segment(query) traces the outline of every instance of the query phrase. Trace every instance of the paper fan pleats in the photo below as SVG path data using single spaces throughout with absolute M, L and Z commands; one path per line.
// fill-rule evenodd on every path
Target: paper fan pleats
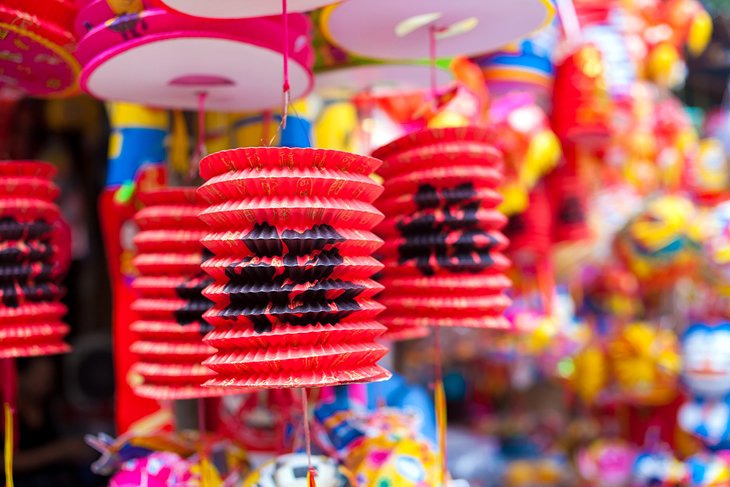
M 56 169 L 48 163 L 36 161 L 0 161 L 0 358 L 23 357 L 55 354 L 69 351 L 69 346 L 63 341 L 69 330 L 61 320 L 67 309 L 60 301 L 65 291 L 60 283 L 67 265 L 69 243 L 64 237 L 63 224 L 60 220 L 60 211 L 53 201 L 59 195 L 59 190 L 52 180 Z
M 141 194 L 140 198 L 145 206 L 134 217 L 140 229 L 134 240 L 138 251 L 133 261 L 140 274 L 132 284 L 138 296 L 132 306 L 141 318 L 130 327 L 139 336 L 132 349 L 139 359 L 132 369 L 142 381 L 133 385 L 135 392 L 141 396 L 162 400 L 218 396 L 226 392 L 220 389 L 203 387 L 202 383 L 215 375 L 201 362 L 215 351 L 201 340 L 209 328 L 201 316 L 210 308 L 212 303 L 202 295 L 202 290 L 213 281 L 202 272 L 201 265 L 209 255 L 199 240 L 205 235 L 205 225 L 197 216 L 205 206 L 199 199 L 194 188 L 167 188 Z
M 203 363 L 219 374 L 207 384 L 216 386 L 269 388 L 322 386 L 385 379 L 390 373 L 376 365 L 387 349 L 374 341 L 386 329 L 375 320 L 384 307 L 372 299 L 383 287 L 370 278 L 383 267 L 371 254 L 383 244 L 371 231 L 382 219 L 382 215 L 372 204 L 383 188 L 368 177 L 381 162 L 374 159 L 331 150 L 279 148 L 243 148 L 211 154 L 201 161 L 201 174 L 207 181 L 198 191 L 210 204 L 200 215 L 210 228 L 203 242 L 215 256 L 202 265 L 214 281 L 203 293 L 215 304 L 204 316 L 214 328 L 204 339 L 218 351 Z
M 508 326 L 502 314 L 511 301 L 504 293 L 511 285 L 504 273 L 510 264 L 503 252 L 509 243 L 500 231 L 507 219 L 496 209 L 501 200 L 497 191 L 502 179 L 502 154 L 494 146 L 495 134 L 489 130 L 470 127 L 459 128 L 426 130 L 409 135 L 375 151 L 374 156 L 382 159 L 384 163 L 379 173 L 384 179 L 384 192 L 377 206 L 388 217 L 375 229 L 385 242 L 381 252 L 384 269 L 379 281 L 386 288 L 378 298 L 386 307 L 381 320 L 389 329 L 384 337 L 396 340 L 416 336 L 424 325 L 487 328 L 503 328 Z

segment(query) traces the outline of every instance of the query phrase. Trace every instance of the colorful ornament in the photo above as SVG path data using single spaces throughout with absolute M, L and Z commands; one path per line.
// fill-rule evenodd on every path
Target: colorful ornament
M 482 68 L 484 78 L 491 95 L 498 98 L 502 95 L 518 91 L 528 92 L 534 94 L 538 100 L 543 101 L 551 95 L 554 72 L 552 57 L 560 36 L 559 23 L 555 19 L 553 22 L 530 37 L 524 40 L 510 45 L 499 51 L 475 58 L 475 62 Z
M 679 195 L 663 195 L 650 201 L 642 212 L 630 220 L 624 229 L 617 235 L 616 246 L 618 252 L 630 269 L 641 282 L 661 287 L 672 283 L 678 278 L 693 272 L 697 261 L 700 236 L 696 224 L 696 211 L 691 201 Z
M 308 479 L 310 460 L 311 466 L 316 472 L 315 477 L 317 487 L 354 487 L 361 484 L 356 483 L 352 474 L 343 467 L 339 466 L 335 460 L 324 456 L 314 456 L 308 461 L 307 455 L 298 452 L 278 457 L 262 466 L 247 477 L 241 487 L 308 487 L 312 485 Z
M 724 458 L 720 456 L 706 453 L 702 453 L 691 457 L 686 461 L 686 465 L 689 475 L 689 481 L 687 485 L 691 487 L 723 487 L 730 483 L 730 467 Z
M 616 487 L 627 486 L 631 477 L 632 466 L 635 458 L 635 453 L 631 446 L 621 441 L 598 440 L 579 452 L 576 462 L 580 476 L 592 486 L 597 487 Z
M 621 398 L 633 404 L 646 405 L 659 405 L 668 404 L 676 397 L 680 363 L 678 341 L 673 331 L 668 329 L 658 329 L 650 324 L 637 322 L 622 327 L 609 345 L 608 350 L 611 366 Z
M 730 202 L 726 202 L 715 207 L 708 216 L 705 227 L 706 235 L 703 241 L 702 251 L 705 273 L 708 277 L 713 288 L 722 296 L 730 296 Z
M 682 373 L 683 381 L 688 390 L 693 396 L 705 398 L 722 398 L 730 393 L 730 329 L 730 323 L 709 324 L 699 323 L 689 326 L 682 337 L 682 356 L 683 368 Z
M 546 174 L 553 170 L 560 161 L 562 154 L 560 142 L 550 128 L 548 119 L 543 109 L 538 106 L 534 97 L 528 94 L 512 94 L 504 96 L 490 105 L 489 119 L 501 136 L 495 142 L 505 157 L 505 179 L 500 190 L 504 198 L 499 210 L 509 216 L 524 212 L 531 203 L 529 194 Z
M 572 387 L 576 393 L 584 402 L 589 404 L 593 403 L 604 389 L 608 381 L 608 368 L 605 355 L 602 349 L 594 342 L 589 342 L 589 344 L 578 353 L 574 360 L 574 370 L 569 378 Z
M 665 451 L 650 451 L 639 454 L 634 462 L 631 487 L 673 487 L 679 485 L 685 485 L 688 481 L 688 472 L 685 464 L 676 458 L 671 452 Z
M 728 176 L 728 163 L 722 142 L 718 139 L 712 138 L 705 138 L 700 141 L 696 156 L 687 169 L 688 175 L 688 185 L 694 195 L 704 202 L 711 202 L 727 198 L 727 189 L 730 185 L 730 176 Z
M 682 376 L 684 384 L 692 397 L 682 407 L 678 416 L 678 422 L 681 428 L 699 438 L 708 446 L 714 449 L 720 449 L 730 445 L 730 361 L 728 354 L 730 343 L 730 324 L 724 322 L 715 324 L 697 323 L 689 326 L 682 337 L 682 357 L 683 365 Z
M 244 451 L 230 441 L 217 438 L 204 438 L 207 455 L 200 458 L 201 440 L 196 434 L 184 432 L 176 434 L 136 435 L 127 434 L 115 439 L 102 434 L 97 437 L 87 436 L 86 442 L 101 453 L 102 457 L 92 465 L 92 471 L 101 475 L 111 476 L 109 487 L 130 487 L 144 485 L 159 487 L 182 485 L 193 487 L 204 486 L 240 485 L 243 477 L 248 468 L 248 460 Z

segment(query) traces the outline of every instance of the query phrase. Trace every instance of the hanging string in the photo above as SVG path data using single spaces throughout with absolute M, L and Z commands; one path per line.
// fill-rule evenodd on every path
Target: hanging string
M 6 487 L 14 487 L 13 474 L 13 460 L 15 443 L 14 432 L 14 411 L 15 407 L 13 395 L 13 368 L 14 364 L 12 358 L 3 359 L 0 365 L 3 369 L 3 390 L 5 438 L 4 447 L 4 465 L 6 481 Z
M 197 140 L 193 160 L 190 166 L 190 172 L 189 176 L 191 180 L 195 180 L 197 178 L 200 161 L 205 155 L 205 140 L 206 136 L 205 111 L 205 103 L 207 96 L 207 92 L 198 92 L 198 108 L 197 131 Z
M 429 28 L 429 50 L 430 72 L 430 92 L 432 100 L 436 101 L 437 95 L 437 78 L 436 55 L 436 35 L 439 29 L 432 24 Z
M 306 388 L 301 388 L 301 403 L 304 426 L 304 434 L 308 468 L 307 475 L 307 483 L 308 487 L 316 487 L 316 470 L 312 467 L 311 452 L 311 437 L 309 421 L 307 392 Z
M 206 415 L 205 398 L 198 398 L 197 402 L 198 428 L 200 436 L 200 486 L 203 487 L 216 485 L 216 475 L 212 467 L 208 457 Z
M 283 52 L 283 94 L 282 123 L 282 128 L 286 128 L 288 109 L 290 102 L 289 64 L 289 21 L 287 11 L 287 0 L 282 0 L 282 9 L 284 33 L 283 38 L 284 45 Z
M 580 37 L 581 33 L 581 29 L 579 20 L 573 0 L 557 0 L 556 5 L 560 22 L 563 27 L 566 40 L 570 43 L 576 43 Z
M 434 389 L 434 396 L 436 412 L 436 419 L 438 436 L 440 463 L 439 467 L 440 483 L 440 487 L 446 487 L 447 483 L 448 462 L 446 433 L 447 425 L 446 402 L 443 380 L 443 370 L 440 327 L 435 327 L 434 334 L 435 338 L 434 343 L 434 359 L 435 365 L 434 376 L 435 380 Z M 431 98 L 435 110 L 437 102 L 437 77 L 436 58 L 437 54 L 436 35 L 439 30 L 435 25 L 429 26 L 429 50 L 430 72 L 430 89 Z
M 266 142 L 270 138 L 271 134 L 271 127 L 273 120 L 273 114 L 271 110 L 267 110 L 262 113 L 262 134 L 261 138 L 263 146 Z M 269 147 L 273 141 L 272 141 L 268 143 Z
M 440 487 L 446 487 L 447 483 L 448 462 L 447 449 L 447 441 L 446 434 L 447 426 L 446 399 L 443 381 L 443 368 L 441 338 L 441 334 L 440 327 L 436 326 L 434 330 L 434 375 L 435 379 L 434 392 L 434 396 L 436 412 L 436 420 L 439 446 L 440 466 L 439 464 L 440 483 Z
M 276 137 L 282 130 L 286 129 L 289 109 L 291 102 L 291 92 L 289 76 L 289 28 L 288 7 L 287 0 L 282 0 L 283 36 L 283 84 L 282 89 L 283 95 L 281 119 L 276 131 L 272 134 L 265 146 L 270 147 L 272 146 Z M 268 127 L 261 139 L 265 142 L 269 132 Z M 264 117 L 267 117 L 265 112 Z

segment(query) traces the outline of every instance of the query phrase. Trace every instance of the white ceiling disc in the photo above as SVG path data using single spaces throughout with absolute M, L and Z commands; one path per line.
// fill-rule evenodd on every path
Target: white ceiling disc
M 363 0 L 345 2 L 339 5 L 328 7 L 322 15 L 322 30 L 329 40 L 351 54 L 365 58 L 399 60 L 413 60 L 428 59 L 430 52 L 430 30 L 435 29 L 437 40 L 437 57 L 471 56 L 492 51 L 546 26 L 552 19 L 555 10 L 548 0 Z

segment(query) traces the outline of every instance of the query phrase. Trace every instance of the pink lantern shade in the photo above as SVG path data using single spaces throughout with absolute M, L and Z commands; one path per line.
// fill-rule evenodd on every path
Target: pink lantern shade
M 385 0 L 345 1 L 324 11 L 321 28 L 328 40 L 349 52 L 361 57 L 376 59 L 405 60 L 428 59 L 430 44 L 429 30 L 433 27 L 439 30 L 454 28 L 452 35 L 437 34 L 437 57 L 448 57 L 463 55 L 469 56 L 485 53 L 510 43 L 548 24 L 553 17 L 553 8 L 550 2 L 543 0 L 453 0 L 446 2 L 441 0 L 399 1 Z
M 154 0 L 157 4 L 174 12 L 195 17 L 221 19 L 247 18 L 277 15 L 282 14 L 282 2 L 278 0 Z M 287 0 L 287 12 L 307 12 L 334 3 L 340 0 Z M 352 1 L 364 1 L 362 0 L 348 0 Z

